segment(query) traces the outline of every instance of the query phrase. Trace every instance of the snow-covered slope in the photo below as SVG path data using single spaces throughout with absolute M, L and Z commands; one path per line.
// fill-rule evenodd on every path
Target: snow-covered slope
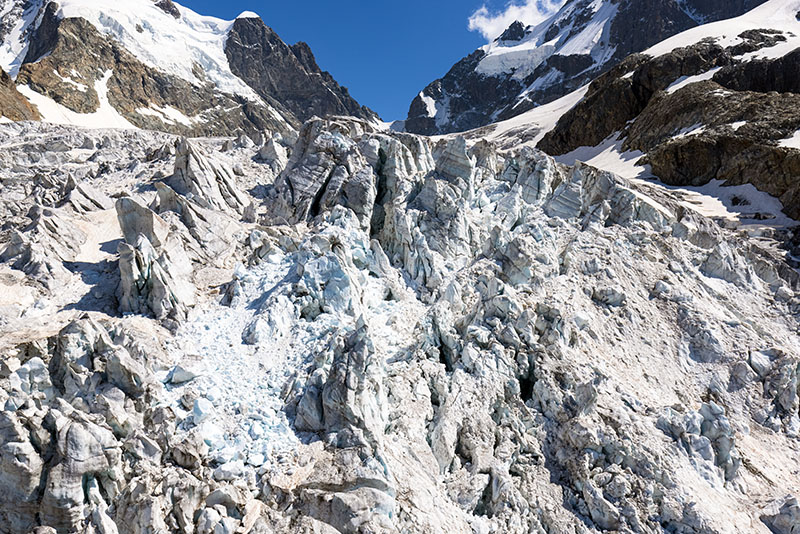
M 723 46 L 733 46 L 744 41 L 740 35 L 748 30 L 767 29 L 782 32 L 786 39 L 778 46 L 768 47 L 742 55 L 741 60 L 746 61 L 761 57 L 780 57 L 800 46 L 800 0 L 769 0 L 740 16 L 715 22 L 710 22 L 668 38 L 643 51 L 643 53 L 655 57 L 668 53 L 677 48 L 695 44 L 705 39 L 711 39 Z
M 478 50 L 454 66 L 448 74 L 426 87 L 411 104 L 406 125 L 407 131 L 429 134 L 463 131 L 518 115 L 536 106 L 550 102 L 580 87 L 630 54 L 640 51 L 672 35 L 706 21 L 717 20 L 741 14 L 765 0 L 751 0 L 724 2 L 701 0 L 570 0 L 554 15 L 535 26 L 529 26 L 516 22 L 494 41 Z
M 595 0 L 589 3 L 567 3 L 562 10 L 551 18 L 534 27 L 525 28 L 523 38 L 517 41 L 504 40 L 502 36 L 482 49 L 486 54 L 476 67 L 476 73 L 490 76 L 497 76 L 511 74 L 512 79 L 523 81 L 551 56 L 588 56 L 592 62 L 588 68 L 607 62 L 617 47 L 611 40 L 611 24 L 619 10 L 620 4 Z M 538 79 L 540 86 L 546 82 Z M 580 25 L 576 19 L 582 19 Z
M 93 0 L 64 0 L 55 4 L 44 0 L 0 0 L 0 41 L 0 66 L 19 82 L 22 92 L 37 101 L 45 121 L 100 126 L 130 123 L 137 127 L 196 134 L 223 134 L 239 129 L 253 134 L 261 129 L 289 133 L 311 115 L 349 114 L 376 119 L 374 112 L 360 106 L 329 74 L 320 71 L 308 46 L 301 43 L 290 48 L 252 12 L 244 12 L 233 22 L 201 15 L 170 0 L 132 0 L 110 3 Z M 106 124 L 97 123 L 101 101 L 95 87 L 103 72 L 113 72 L 103 86 L 108 88 L 108 106 L 123 119 Z M 243 58 L 236 47 L 241 43 L 242 28 L 257 30 L 250 45 L 259 49 L 276 50 L 281 63 L 250 54 Z M 259 78 L 294 81 L 288 88 L 281 84 L 264 87 Z M 297 99 L 310 99 L 315 105 L 297 104 Z
M 159 7 L 151 0 L 128 0 L 117 2 L 99 2 L 95 0 L 60 0 L 58 16 L 63 18 L 76 17 L 88 20 L 103 33 L 116 39 L 126 49 L 144 63 L 184 79 L 201 83 L 205 78 L 211 81 L 223 92 L 239 94 L 251 99 L 258 98 L 253 90 L 231 72 L 224 50 L 225 41 L 233 22 L 199 14 L 174 2 L 174 4 L 180 14 L 177 18 Z M 247 11 L 243 16 L 255 16 Z

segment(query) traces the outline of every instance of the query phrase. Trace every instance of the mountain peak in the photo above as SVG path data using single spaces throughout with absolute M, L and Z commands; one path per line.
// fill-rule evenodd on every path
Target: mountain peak
M 510 25 L 496 40 L 496 42 L 508 42 L 521 41 L 530 31 L 530 27 L 525 25 L 520 21 L 517 20 Z
M 0 67 L 16 79 L 20 92 L 38 105 L 44 120 L 93 126 L 102 116 L 116 116 L 114 124 L 189 134 L 226 134 L 239 129 L 255 134 L 264 129 L 287 134 L 313 115 L 354 115 L 373 120 L 377 115 L 357 103 L 331 75 L 320 70 L 308 45 L 287 46 L 254 12 L 245 11 L 232 21 L 202 15 L 168 0 L 131 0 L 109 4 L 95 0 L 63 0 L 58 3 L 39 0 L 0 0 L 0 7 L 5 13 L 0 29 Z M 243 39 L 251 48 L 241 49 Z
M 244 19 L 253 18 L 260 19 L 260 17 L 257 13 L 250 11 L 244 11 L 235 18 L 240 19 Z
M 572 92 L 617 64 L 630 54 L 638 52 L 684 30 L 709 22 L 743 14 L 766 0 L 569 0 L 551 17 L 534 27 L 527 27 L 517 20 L 496 40 L 461 60 L 444 77 L 429 84 L 410 106 L 406 127 L 411 133 L 438 134 L 467 130 L 515 116 Z

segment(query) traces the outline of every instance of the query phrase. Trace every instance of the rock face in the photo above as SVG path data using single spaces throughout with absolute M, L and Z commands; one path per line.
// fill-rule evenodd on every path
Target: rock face
M 348 115 L 366 119 L 374 119 L 378 116 L 369 109 L 358 104 L 349 94 L 347 88 L 340 86 L 329 73 L 320 69 L 308 45 L 302 42 L 289 47 L 259 18 L 238 18 L 231 28 L 224 48 L 233 73 L 242 79 L 264 98 L 277 100 L 302 122 L 316 115 L 322 117 L 330 115 Z
M 622 142 L 622 149 L 640 151 L 647 155 L 640 161 L 650 165 L 654 174 L 667 184 L 700 186 L 719 179 L 727 185 L 751 184 L 779 199 L 788 215 L 798 218 L 798 153 L 796 147 L 786 143 L 800 128 L 800 117 L 796 112 L 798 101 L 796 67 L 800 52 L 796 51 L 772 59 L 750 60 L 747 55 L 785 45 L 788 36 L 778 31 L 764 29 L 741 33 L 738 44 L 725 47 L 709 39 L 654 58 L 633 55 L 591 84 L 584 99 L 562 117 L 554 129 L 544 136 L 538 146 L 550 154 L 564 154 L 583 146 L 596 146 L 616 135 Z
M 0 69 L 0 116 L 14 121 L 29 120 L 38 120 L 40 116 L 37 109 L 30 104 L 18 91 L 15 84 L 6 72 Z
M 533 28 L 516 22 L 493 42 L 461 60 L 442 78 L 431 83 L 412 101 L 405 125 L 407 131 L 429 135 L 464 131 L 516 116 L 535 107 L 552 101 L 577 89 L 613 67 L 627 57 L 682 31 L 697 25 L 740 15 L 761 4 L 765 0 L 740 0 L 733 2 L 694 0 L 631 0 L 596 2 L 589 0 L 570 0 L 552 17 Z M 598 38 L 591 40 L 586 36 L 592 31 Z

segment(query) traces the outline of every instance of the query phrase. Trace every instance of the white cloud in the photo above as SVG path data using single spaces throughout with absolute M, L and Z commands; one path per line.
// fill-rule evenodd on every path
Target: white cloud
M 510 1 L 502 11 L 492 11 L 485 5 L 473 13 L 469 20 L 469 30 L 480 32 L 487 40 L 491 41 L 495 39 L 514 22 L 518 20 L 528 25 L 535 25 L 555 13 L 567 0 L 523 0 L 523 4 L 516 1 Z

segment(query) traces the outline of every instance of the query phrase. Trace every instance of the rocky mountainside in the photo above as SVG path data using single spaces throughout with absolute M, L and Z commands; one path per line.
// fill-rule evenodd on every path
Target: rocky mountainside
M 779 204 L 794 198 L 800 145 L 796 95 L 800 0 L 771 0 L 742 17 L 691 29 L 623 61 L 587 87 L 503 123 L 437 138 L 387 130 L 320 71 L 303 45 L 283 47 L 268 27 L 247 15 L 231 23 L 199 18 L 167 0 L 136 4 L 183 27 L 188 45 L 204 35 L 216 44 L 193 75 L 192 52 L 160 57 L 161 71 L 145 59 L 157 32 L 112 6 L 113 18 L 95 18 L 95 4 L 73 2 L 40 10 L 13 7 L 18 23 L 0 26 L 33 46 L 16 52 L 39 60 L 6 63 L 17 81 L 0 84 L 2 110 L 33 100 L 43 115 L 58 109 L 69 126 L 34 121 L 0 122 L 0 534 L 93 534 L 450 533 L 798 534 L 800 511 L 800 278 L 796 256 L 796 204 Z M 213 111 L 203 97 L 239 110 L 179 129 L 192 106 Z M 157 127 L 139 107 L 146 96 L 175 127 Z M 366 116 L 297 119 L 302 106 Z M 733 198 L 748 216 L 722 218 L 719 201 Z M 258 61 L 273 58 L 261 75 L 244 65 L 249 47 Z M 327 94 L 301 85 L 301 69 L 331 90 Z M 68 73 L 59 58 L 75 58 Z
M 534 27 L 515 22 L 493 42 L 477 50 L 457 63 L 444 77 L 431 83 L 411 103 L 405 127 L 408 132 L 430 135 L 464 131 L 513 117 L 563 96 L 589 82 L 627 57 L 682 31 L 702 24 L 741 15 L 766 0 L 568 0 L 558 12 Z
M 17 89 L 14 80 L 4 71 L 0 68 L 0 120 L 4 119 L 12 121 L 33 120 L 39 120 L 40 116 L 38 112 Z
M 589 160 L 612 145 L 617 159 L 637 160 L 638 166 L 629 172 L 650 174 L 669 185 L 703 186 L 713 181 L 731 186 L 749 184 L 780 199 L 787 216 L 800 218 L 800 163 L 795 149 L 799 147 L 800 116 L 797 110 L 800 103 L 800 24 L 796 16 L 800 8 L 797 2 L 771 1 L 740 18 L 708 25 L 678 36 L 638 55 L 631 56 L 589 86 L 586 95 L 543 137 L 538 146 L 550 154 Z M 754 218 L 769 216 L 746 204 L 740 206 Z M 580 147 L 597 147 L 594 151 Z
M 353 116 L 368 119 L 376 119 L 377 115 L 369 109 L 358 104 L 349 94 L 346 88 L 341 87 L 328 72 L 321 71 L 308 45 L 304 41 L 288 47 L 259 17 L 244 17 L 233 22 L 225 46 L 225 51 L 233 73 L 242 79 L 262 97 L 276 99 L 302 122 L 315 116 L 324 117 L 332 114 Z
M 201 16 L 169 1 L 136 0 L 109 6 L 94 0 L 66 0 L 59 2 L 4 0 L 0 7 L 4 14 L 0 34 L 4 42 L 0 57 L 22 93 L 46 121 L 87 126 L 139 127 L 192 135 L 220 135 L 239 129 L 255 137 L 266 130 L 291 136 L 312 115 L 346 114 L 377 120 L 375 113 L 358 105 L 328 73 L 320 71 L 308 46 L 302 42 L 290 48 L 255 15 L 247 13 L 231 22 Z M 243 47 L 264 52 L 242 54 Z

